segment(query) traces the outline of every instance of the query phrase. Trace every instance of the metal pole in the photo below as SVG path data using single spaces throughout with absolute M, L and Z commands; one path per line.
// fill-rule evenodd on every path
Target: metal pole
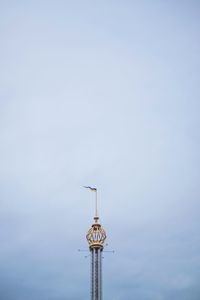
M 98 213 L 97 200 L 97 190 L 96 188 L 96 192 L 95 203 L 95 216 L 98 217 Z

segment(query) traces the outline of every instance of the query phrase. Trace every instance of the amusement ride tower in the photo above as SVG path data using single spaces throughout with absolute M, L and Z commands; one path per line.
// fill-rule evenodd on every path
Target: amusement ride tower
M 97 207 L 97 190 L 96 188 L 88 187 L 84 187 L 89 189 L 94 192 L 95 192 L 95 211 L 94 222 L 88 232 L 86 236 L 87 241 L 89 245 L 89 249 L 91 254 L 91 300 L 102 300 L 102 252 L 104 247 L 104 243 L 106 238 L 106 233 L 99 222 L 99 219 Z

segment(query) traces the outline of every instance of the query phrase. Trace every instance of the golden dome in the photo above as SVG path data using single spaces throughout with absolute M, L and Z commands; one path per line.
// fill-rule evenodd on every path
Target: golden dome
M 89 230 L 86 236 L 86 238 L 88 242 L 90 248 L 103 248 L 104 242 L 106 238 L 106 233 L 104 229 L 102 228 L 100 224 L 96 222 L 92 226 Z

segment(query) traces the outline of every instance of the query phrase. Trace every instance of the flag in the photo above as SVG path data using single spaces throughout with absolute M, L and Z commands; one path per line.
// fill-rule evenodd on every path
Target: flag
M 92 191 L 96 192 L 97 190 L 97 188 L 88 186 L 83 186 L 83 187 L 91 190 Z

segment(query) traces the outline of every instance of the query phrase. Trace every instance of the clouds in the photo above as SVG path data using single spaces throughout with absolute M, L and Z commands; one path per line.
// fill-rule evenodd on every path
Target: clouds
M 0 86 L 0 166 L 0 238 L 1 244 L 0 255 L 1 275 L 0 295 L 2 300 L 45 299 L 59 300 L 66 299 L 87 299 L 89 294 L 89 261 L 80 255 L 76 249 L 87 247 L 84 236 L 92 221 L 93 197 L 81 189 L 82 185 L 94 185 L 98 187 L 100 200 L 100 215 L 108 236 L 109 247 L 116 250 L 116 254 L 104 257 L 104 298 L 120 299 L 133 298 L 149 300 L 154 299 L 198 299 L 199 259 L 199 183 L 199 91 L 198 87 L 199 21 L 197 17 L 198 4 L 175 3 L 125 3 L 115 2 L 103 3 L 79 2 L 74 3 L 58 2 L 27 3 L 21 2 L 1 5 L 1 33 L 2 46 L 0 50 L 1 65 Z

